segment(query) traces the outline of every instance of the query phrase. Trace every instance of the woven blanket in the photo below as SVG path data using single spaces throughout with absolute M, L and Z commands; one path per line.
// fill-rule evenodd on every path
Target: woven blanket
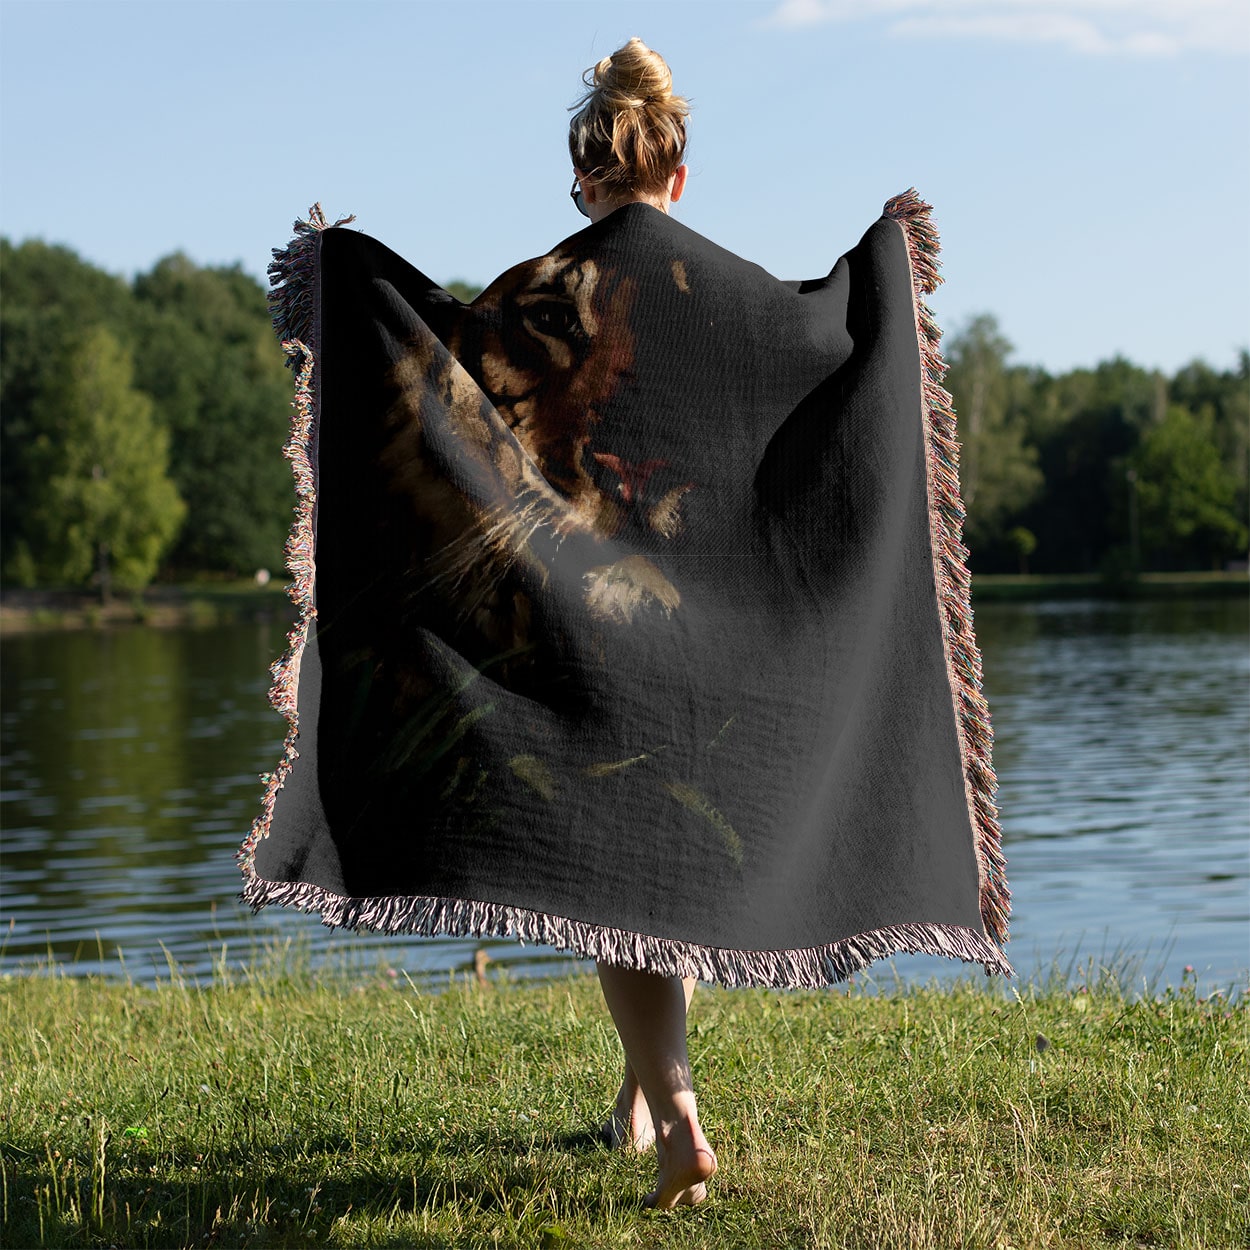
M 290 443 L 299 503 L 287 554 L 300 616 L 275 670 L 271 699 L 290 721 L 284 751 L 239 854 L 245 903 L 315 910 L 327 925 L 402 933 L 511 936 L 626 966 L 738 985 L 821 986 L 897 951 L 952 956 L 1011 976 L 1003 954 L 1008 910 L 987 713 L 969 598 L 954 412 L 940 382 L 939 332 L 921 298 L 940 280 L 929 206 L 905 192 L 822 279 L 782 282 L 646 203 L 630 203 L 501 276 L 465 305 L 377 240 L 313 211 L 272 264 L 274 322 L 298 376 Z

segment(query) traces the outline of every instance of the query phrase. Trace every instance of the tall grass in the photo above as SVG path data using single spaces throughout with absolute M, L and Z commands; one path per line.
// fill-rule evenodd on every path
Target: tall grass
M 638 1199 L 651 1184 L 655 1159 L 608 1152 L 593 1137 L 620 1082 L 619 1047 L 593 978 L 523 985 L 452 978 L 438 993 L 384 969 L 363 973 L 312 971 L 302 959 L 269 958 L 239 970 L 223 961 L 210 985 L 190 985 L 175 972 L 155 988 L 51 974 L 0 980 L 0 1192 L 7 1247 L 402 1246 L 942 1247 L 1239 1246 L 1250 1244 L 1250 1110 L 1246 995 L 1199 997 L 1192 980 L 1133 997 L 1112 969 L 1003 993 L 985 982 L 907 990 L 880 985 L 817 994 L 699 989 L 690 1013 L 690 1046 L 705 1127 L 722 1165 L 703 1208 L 667 1213 L 642 1212 Z

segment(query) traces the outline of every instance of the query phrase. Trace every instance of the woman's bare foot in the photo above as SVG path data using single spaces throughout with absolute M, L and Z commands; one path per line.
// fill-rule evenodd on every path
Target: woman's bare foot
M 623 968 L 600 961 L 597 967 L 606 1002 L 618 1032 L 627 1060 L 626 1082 L 618 1099 L 618 1111 L 628 1115 L 631 1129 L 642 1124 L 641 1112 L 636 1119 L 633 1111 L 636 1100 L 633 1085 L 641 1086 L 654 1128 L 659 1170 L 656 1188 L 644 1198 L 644 1206 L 662 1209 L 701 1203 L 707 1197 L 706 1182 L 717 1170 L 717 1160 L 700 1128 L 686 1042 L 686 1014 L 695 983 L 693 978 L 682 978 Z
M 641 1153 L 649 1149 L 655 1143 L 655 1132 L 650 1111 L 645 1098 L 631 1069 L 627 1069 L 626 1076 L 618 1093 L 612 1113 L 600 1131 L 601 1138 L 610 1149 L 632 1149 Z
M 706 1183 L 717 1170 L 717 1160 L 696 1119 L 690 1119 L 663 1126 L 656 1139 L 659 1174 L 657 1186 L 644 1200 L 644 1206 L 660 1209 L 670 1209 L 677 1206 L 697 1205 L 707 1199 Z

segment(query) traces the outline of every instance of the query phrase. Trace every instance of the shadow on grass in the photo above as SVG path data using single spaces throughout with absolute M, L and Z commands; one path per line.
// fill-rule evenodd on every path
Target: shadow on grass
M 342 1219 L 366 1232 L 369 1246 L 441 1247 L 464 1244 L 462 1240 L 417 1230 L 423 1212 L 436 1220 L 451 1210 L 466 1221 L 491 1216 L 504 1232 L 503 1244 L 544 1244 L 544 1231 L 560 1213 L 535 1202 L 535 1194 L 565 1193 L 581 1218 L 596 1222 L 641 1205 L 641 1187 L 635 1200 L 620 1199 L 588 1174 L 585 1155 L 600 1154 L 604 1173 L 617 1169 L 619 1158 L 591 1130 L 525 1134 L 486 1128 L 464 1128 L 401 1142 L 358 1144 L 339 1134 L 306 1137 L 290 1144 L 214 1149 L 189 1176 L 189 1163 L 170 1163 L 166 1153 L 139 1152 L 127 1163 L 110 1159 L 106 1179 L 6 1148 L 1 1150 L 10 1203 L 6 1245 L 72 1247 L 106 1243 L 118 1247 L 248 1247 L 325 1245 Z

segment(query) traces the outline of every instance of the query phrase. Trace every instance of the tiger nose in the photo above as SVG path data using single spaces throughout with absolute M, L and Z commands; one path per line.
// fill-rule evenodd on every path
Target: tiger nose
M 651 459 L 640 462 L 632 462 L 611 453 L 601 452 L 592 452 L 593 457 L 597 463 L 608 469 L 618 477 L 620 494 L 625 503 L 633 503 L 636 497 L 641 496 L 645 491 L 648 480 L 657 469 L 668 466 L 669 462 L 662 459 Z

